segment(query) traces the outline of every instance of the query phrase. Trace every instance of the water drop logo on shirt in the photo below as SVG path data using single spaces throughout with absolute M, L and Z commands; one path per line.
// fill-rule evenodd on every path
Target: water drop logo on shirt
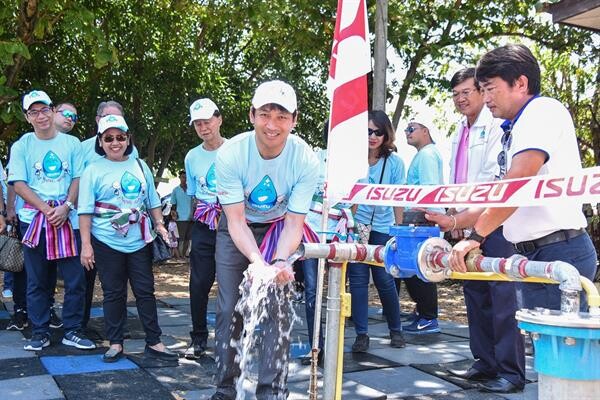
M 120 182 L 123 195 L 126 199 L 133 200 L 138 198 L 141 191 L 141 184 L 140 180 L 130 173 L 129 172 L 125 172 L 122 177 Z
M 42 168 L 45 176 L 51 179 L 55 179 L 59 177 L 62 173 L 63 169 L 63 163 L 57 154 L 52 151 L 48 151 L 45 156 L 42 163 Z
M 217 183 L 215 165 L 213 162 L 212 164 L 207 172 L 205 179 L 206 184 L 206 188 L 212 193 L 216 193 L 217 189 Z
M 269 210 L 276 204 L 277 198 L 277 193 L 271 178 L 267 174 L 252 191 L 249 196 L 248 201 L 252 207 L 265 211 Z

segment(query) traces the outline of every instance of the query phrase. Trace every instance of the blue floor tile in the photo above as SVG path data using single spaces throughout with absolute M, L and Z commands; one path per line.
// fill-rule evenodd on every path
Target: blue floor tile
M 92 307 L 90 311 L 90 317 L 93 318 L 100 318 L 104 316 L 103 313 L 103 308 L 101 307 Z
M 216 314 L 213 312 L 208 312 L 207 315 L 207 324 L 214 327 L 216 324 Z
M 4 310 L 0 310 L 0 319 L 9 319 L 11 318 L 11 314 L 8 311 Z
M 105 371 L 137 369 L 137 365 L 129 360 L 124 358 L 114 363 L 104 363 L 102 360 L 102 355 L 96 354 L 95 355 L 73 356 L 53 356 L 39 357 L 42 363 L 48 372 L 52 375 L 66 375 Z
M 290 346 L 290 354 L 291 358 L 299 358 L 305 355 L 310 351 L 310 347 L 309 343 L 299 342 L 297 343 L 292 343 Z

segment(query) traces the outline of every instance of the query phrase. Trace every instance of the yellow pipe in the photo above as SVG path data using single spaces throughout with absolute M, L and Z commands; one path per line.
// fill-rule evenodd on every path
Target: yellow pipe
M 600 307 L 600 295 L 596 287 L 593 282 L 584 276 L 580 276 L 582 286 L 587 295 L 587 299 L 589 307 Z
M 340 287 L 340 319 L 338 335 L 337 364 L 335 392 L 335 400 L 341 400 L 342 396 L 343 358 L 344 348 L 345 318 L 351 316 L 350 309 L 351 311 L 350 300 L 350 294 L 346 292 L 346 273 L 348 261 L 342 263 L 342 281 Z
M 524 278 L 521 280 L 516 280 L 506 275 L 496 273 L 488 272 L 471 272 L 463 273 L 451 271 L 450 275 L 450 279 L 463 280 L 474 280 L 497 281 L 514 281 L 534 283 L 541 283 L 556 284 L 559 282 L 549 279 L 545 278 L 531 277 Z

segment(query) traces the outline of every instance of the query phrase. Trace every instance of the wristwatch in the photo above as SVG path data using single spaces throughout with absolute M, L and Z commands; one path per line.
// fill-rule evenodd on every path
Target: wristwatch
M 75 210 L 75 208 L 72 202 L 71 202 L 67 200 L 64 204 L 67 205 L 70 210 Z
M 475 241 L 481 244 L 485 241 L 486 237 L 483 236 L 477 233 L 477 231 L 473 228 L 471 231 L 471 232 L 467 238 L 465 239 Z

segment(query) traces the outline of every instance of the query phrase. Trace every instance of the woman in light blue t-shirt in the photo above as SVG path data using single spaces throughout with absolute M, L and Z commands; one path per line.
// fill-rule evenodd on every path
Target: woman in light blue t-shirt
M 393 277 L 386 272 L 384 268 L 361 263 L 349 263 L 347 275 L 349 280 L 351 297 L 352 317 L 357 336 L 352 347 L 352 352 L 366 352 L 369 347 L 368 324 L 368 294 L 369 276 L 371 273 L 379 295 L 390 332 L 391 346 L 397 348 L 405 347 L 405 343 L 402 333 L 399 302 Z M 391 123 L 385 112 L 377 110 L 369 112 L 369 119 L 368 132 L 364 133 L 369 135 L 369 172 L 368 183 L 405 184 L 405 171 L 404 164 L 399 156 L 395 153 L 396 149 L 394 144 L 395 134 Z M 369 244 L 383 245 L 390 239 L 389 233 L 389 227 L 402 222 L 402 209 L 383 206 L 355 205 L 355 219 L 356 223 L 371 225 L 372 229 L 369 236 Z
M 161 332 L 158 322 L 152 266 L 153 251 L 152 244 L 155 234 L 151 229 L 151 218 L 156 232 L 168 242 L 168 234 L 162 219 L 160 199 L 156 191 L 151 171 L 143 161 L 129 156 L 134 148 L 123 116 L 109 115 L 99 120 L 95 151 L 104 157 L 88 164 L 80 180 L 78 211 L 82 243 L 81 264 L 89 270 L 97 266 L 104 296 L 103 305 L 105 328 L 110 347 L 103 357 L 103 362 L 116 362 L 123 356 L 124 327 L 126 322 L 127 282 L 129 281 L 135 298 L 138 312 L 146 337 L 145 354 L 151 357 L 176 361 L 177 354 L 168 350 L 160 340 Z

